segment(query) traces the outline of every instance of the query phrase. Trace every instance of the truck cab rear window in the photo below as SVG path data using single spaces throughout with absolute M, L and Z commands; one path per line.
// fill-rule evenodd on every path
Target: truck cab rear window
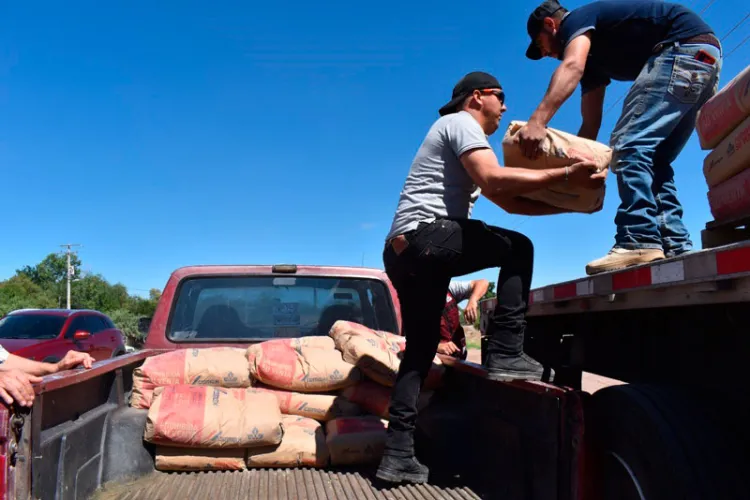
M 201 277 L 188 279 L 180 284 L 168 327 L 168 339 L 179 342 L 264 340 L 270 338 L 327 335 L 335 320 L 347 320 L 363 324 L 371 328 L 393 332 L 397 330 L 396 321 L 388 290 L 382 281 L 362 278 L 264 276 L 245 277 Z

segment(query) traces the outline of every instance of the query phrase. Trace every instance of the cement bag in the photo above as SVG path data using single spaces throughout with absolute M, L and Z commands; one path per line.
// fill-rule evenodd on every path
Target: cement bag
M 361 379 L 361 373 L 357 368 L 342 359 L 342 354 L 334 348 L 333 340 L 328 337 L 305 337 L 298 339 L 275 339 L 250 346 L 247 351 L 251 376 L 263 383 L 276 388 L 299 392 L 325 392 L 341 389 L 355 383 Z M 315 339 L 315 344 L 309 343 L 304 339 Z
M 329 421 L 326 425 L 326 439 L 332 465 L 350 465 L 376 463 L 380 460 L 385 446 L 387 421 L 374 417 L 359 417 L 341 418 Z
M 282 414 L 305 417 L 321 421 L 325 421 L 344 416 L 358 416 L 363 414 L 362 408 L 341 395 L 333 394 L 317 394 L 293 392 L 277 390 L 257 386 L 256 390 L 264 390 L 276 396 Z
M 345 336 L 338 346 L 343 355 L 343 359 L 359 368 L 370 379 L 387 386 L 393 386 L 400 364 L 398 353 L 393 351 L 387 341 L 381 338 L 364 336 Z
M 750 169 L 746 169 L 739 174 L 709 189 L 708 194 L 708 199 L 711 212 L 716 221 L 723 221 L 750 215 Z
M 182 349 L 147 358 L 141 366 L 134 371 L 131 407 L 146 409 L 150 408 L 153 391 L 156 387 L 182 384 L 215 386 L 232 388 L 251 386 L 248 364 L 244 349 L 225 347 L 216 348 Z
M 155 469 L 162 471 L 237 471 L 246 470 L 245 458 L 246 450 L 242 448 L 214 449 L 179 448 L 164 446 L 156 446 Z
M 315 420 L 303 417 L 283 415 L 282 424 L 284 428 L 284 435 L 280 444 L 276 446 L 249 449 L 247 455 L 247 464 L 248 468 L 269 467 L 314 467 L 323 468 L 328 464 L 329 456 L 324 430 L 321 424 Z
M 703 167 L 704 175 L 709 186 L 714 187 L 750 167 L 750 117 L 749 117 L 718 145 L 718 147 L 705 158 Z
M 330 330 L 329 334 L 336 344 L 338 349 L 340 345 L 347 337 L 358 336 L 369 338 L 381 339 L 387 342 L 389 349 L 397 353 L 405 351 L 406 340 L 405 337 L 383 331 L 371 329 L 361 324 L 342 320 L 337 320 Z
M 736 128 L 746 117 L 750 116 L 750 66 L 748 66 L 715 95 L 702 106 L 698 113 L 696 127 L 701 147 L 706 150 L 714 148 Z
M 546 128 L 546 138 L 540 143 L 541 153 L 537 159 L 531 160 L 525 157 L 518 143 L 517 134 L 526 122 L 512 120 L 502 141 L 505 166 L 532 169 L 545 169 L 569 166 L 582 160 L 594 161 L 599 169 L 608 169 L 612 156 L 612 150 L 604 144 L 551 128 Z M 601 210 L 605 195 L 605 187 L 590 189 L 571 187 L 563 182 L 544 189 L 524 194 L 523 197 L 575 212 L 589 212 Z
M 232 389 L 182 385 L 155 388 L 153 401 L 147 416 L 144 439 L 151 443 L 168 446 L 206 448 L 245 448 L 278 444 L 282 438 L 281 415 L 277 400 L 273 395 L 250 389 Z
M 389 408 L 392 389 L 369 381 L 362 381 L 355 385 L 345 389 L 342 393 L 348 400 L 371 413 L 385 419 L 389 418 Z M 421 391 L 417 406 L 419 412 L 428 405 L 434 393 L 433 391 Z
M 339 347 L 343 354 L 343 359 L 359 368 L 369 379 L 391 388 L 395 383 L 401 361 L 399 353 L 395 353 L 384 339 L 363 336 L 344 337 Z M 425 382 L 425 387 L 435 388 L 441 382 L 444 369 L 441 361 L 435 356 L 432 367 Z

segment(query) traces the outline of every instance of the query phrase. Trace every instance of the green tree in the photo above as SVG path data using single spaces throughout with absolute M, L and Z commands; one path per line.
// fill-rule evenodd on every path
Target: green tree
M 14 310 L 26 308 L 52 308 L 57 307 L 57 297 L 50 291 L 44 289 L 35 283 L 26 275 L 17 275 L 7 280 L 0 283 L 0 316 L 4 315 Z
M 91 309 L 100 311 L 108 315 L 125 334 L 130 345 L 139 346 L 144 339 L 138 329 L 139 318 L 152 318 L 161 295 L 160 289 L 150 289 L 148 298 L 128 294 L 126 287 L 122 283 L 112 284 L 100 274 L 93 274 L 80 278 L 81 260 L 72 255 L 71 262 L 77 279 L 71 283 L 71 306 L 75 309 Z M 12 311 L 25 308 L 47 308 L 62 307 L 65 300 L 66 291 L 67 261 L 65 256 L 50 254 L 39 263 L 33 266 L 26 266 L 17 270 L 15 275 L 7 280 L 0 282 L 0 316 Z
M 40 263 L 34 266 L 25 266 L 17 271 L 16 274 L 27 276 L 31 281 L 40 286 L 45 288 L 54 283 L 63 283 L 67 275 L 67 256 L 51 253 L 44 258 Z M 74 269 L 74 275 L 79 276 L 82 261 L 75 255 L 71 255 L 71 265 Z
M 75 309 L 93 309 L 101 311 L 111 311 L 127 307 L 129 297 L 127 290 L 122 284 L 111 285 L 102 275 L 89 275 L 71 284 L 72 307 Z

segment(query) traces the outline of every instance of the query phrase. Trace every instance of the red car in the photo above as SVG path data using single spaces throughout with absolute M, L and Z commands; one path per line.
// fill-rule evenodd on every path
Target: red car
M 88 353 L 97 361 L 113 357 L 125 353 L 124 336 L 109 317 L 97 311 L 84 310 L 38 309 L 13 311 L 0 320 L 0 345 L 12 354 L 37 361 L 58 362 L 70 349 Z

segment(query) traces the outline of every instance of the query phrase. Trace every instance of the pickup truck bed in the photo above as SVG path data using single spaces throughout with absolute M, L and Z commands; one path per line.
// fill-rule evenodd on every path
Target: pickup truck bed
M 31 412 L 8 418 L 6 443 L 13 452 L 8 458 L 15 464 L 7 498 L 53 500 L 170 499 L 238 498 L 320 500 L 368 499 L 413 500 L 532 498 L 536 500 L 570 500 L 576 485 L 581 435 L 581 400 L 577 392 L 541 383 L 500 383 L 488 381 L 482 367 L 445 358 L 445 383 L 418 418 L 417 455 L 431 470 L 430 485 L 392 487 L 374 481 L 375 464 L 361 468 L 293 469 L 254 469 L 243 472 L 164 473 L 154 470 L 154 447 L 142 441 L 147 411 L 130 407 L 128 401 L 132 388 L 133 370 L 156 351 L 144 350 L 95 364 L 92 369 L 45 377 Z
M 185 498 L 208 498 L 260 500 L 268 499 L 345 500 L 403 499 L 414 500 L 468 500 L 481 498 L 466 487 L 442 487 L 431 485 L 412 485 L 393 488 L 383 487 L 377 488 L 372 485 L 371 477 L 372 471 L 296 469 L 255 469 L 243 472 L 162 473 L 155 472 L 136 481 L 100 490 L 93 498 L 97 500 L 161 500 Z

